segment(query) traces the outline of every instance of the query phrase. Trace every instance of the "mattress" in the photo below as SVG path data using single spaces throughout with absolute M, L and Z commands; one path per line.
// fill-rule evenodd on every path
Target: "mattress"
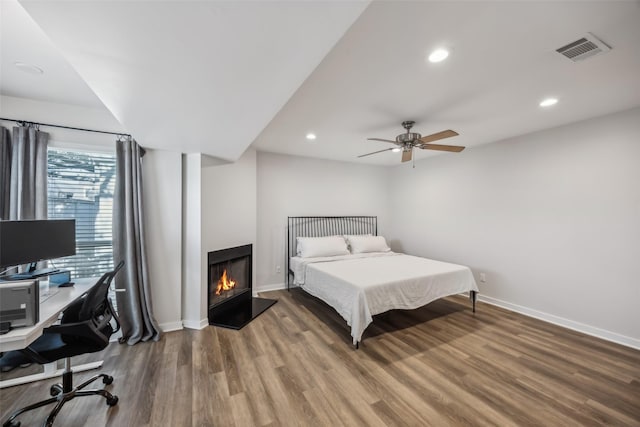
M 291 258 L 291 268 L 294 274 L 294 283 L 310 294 L 324 301 L 335 309 L 346 321 L 351 328 L 351 334 L 354 344 L 360 341 L 366 327 L 373 321 L 372 316 L 394 309 L 415 309 L 443 297 L 469 291 L 479 291 L 471 271 L 468 267 L 394 252 L 385 252 L 317 258 Z

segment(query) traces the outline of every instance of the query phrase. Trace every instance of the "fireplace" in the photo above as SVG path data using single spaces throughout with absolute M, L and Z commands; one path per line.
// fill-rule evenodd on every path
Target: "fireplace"
M 215 251 L 208 253 L 208 316 L 209 324 L 235 329 L 240 329 L 276 302 L 276 300 L 252 297 L 252 244 Z

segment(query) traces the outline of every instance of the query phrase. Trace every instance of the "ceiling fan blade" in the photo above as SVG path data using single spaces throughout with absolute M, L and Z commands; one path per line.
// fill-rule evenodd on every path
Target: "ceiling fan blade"
M 460 152 L 466 148 L 463 146 L 441 145 L 439 144 L 425 144 L 416 146 L 422 149 L 427 149 L 441 151 L 456 152 Z
M 401 161 L 403 162 L 407 162 L 411 160 L 412 158 L 412 149 L 408 149 L 410 150 L 403 150 L 402 154 L 402 158 Z
M 395 141 L 383 139 L 375 138 L 367 138 L 367 140 L 379 141 L 383 142 L 387 142 L 397 144 L 397 142 Z
M 437 133 L 425 136 L 421 138 L 420 137 L 420 141 L 424 143 L 428 143 L 442 139 L 459 135 L 458 133 L 452 130 L 446 130 Z
M 387 151 L 393 150 L 395 148 L 387 148 L 389 149 L 378 150 L 380 151 L 373 152 L 366 154 L 358 156 L 357 157 L 359 158 L 364 157 L 375 154 Z

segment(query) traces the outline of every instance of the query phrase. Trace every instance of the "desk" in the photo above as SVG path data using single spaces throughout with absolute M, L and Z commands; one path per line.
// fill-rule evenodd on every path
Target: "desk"
M 79 298 L 95 285 L 99 278 L 91 278 L 75 279 L 75 286 L 58 288 L 57 293 L 51 296 L 39 305 L 39 316 L 40 320 L 35 326 L 16 328 L 5 334 L 0 336 L 0 352 L 4 352 L 26 348 L 42 334 L 44 329 L 57 321 L 60 313 L 74 301 Z M 57 369 L 57 362 L 44 365 L 44 372 L 23 377 L 0 381 L 0 389 L 7 387 L 54 377 L 62 374 L 63 369 Z M 79 372 L 100 367 L 104 362 L 100 361 L 74 367 L 73 372 Z

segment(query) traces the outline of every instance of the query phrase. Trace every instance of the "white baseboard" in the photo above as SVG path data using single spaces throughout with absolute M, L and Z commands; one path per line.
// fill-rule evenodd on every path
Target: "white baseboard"
M 159 324 L 159 327 L 162 332 L 169 332 L 183 329 L 183 322 L 181 321 L 175 321 L 173 322 L 167 322 Z
M 112 334 L 109 340 L 109 342 L 118 342 L 119 340 L 122 336 L 122 329 L 119 329 L 116 333 Z
M 184 327 L 184 328 L 200 330 L 203 329 L 208 326 L 208 319 L 202 319 L 199 321 L 187 320 L 183 320 L 182 323 Z
M 490 304 L 531 317 L 576 331 L 599 338 L 629 347 L 640 350 L 640 340 L 584 324 L 543 312 L 494 298 L 484 295 L 478 294 L 478 300 Z
M 282 290 L 286 289 L 286 284 L 284 283 L 275 283 L 277 284 L 271 284 L 265 285 L 258 287 L 254 287 L 253 291 L 255 297 L 259 292 L 265 292 L 278 290 Z

